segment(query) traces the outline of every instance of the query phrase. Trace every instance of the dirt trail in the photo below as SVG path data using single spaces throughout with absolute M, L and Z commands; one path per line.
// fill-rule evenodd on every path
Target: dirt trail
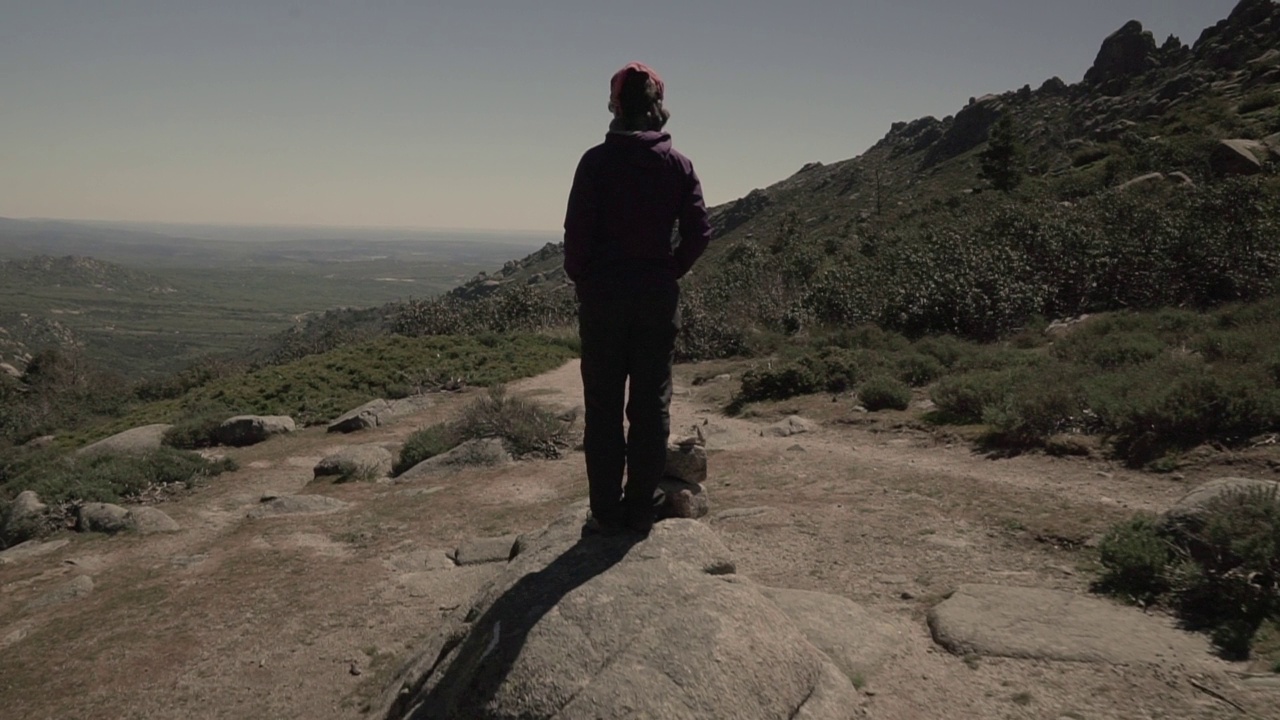
M 244 450 L 229 450 L 242 469 L 163 507 L 183 529 L 165 536 L 68 536 L 72 543 L 47 556 L 0 567 L 0 712 L 3 718 L 280 718 L 355 717 L 413 641 L 431 632 L 489 576 L 493 566 L 455 567 L 445 554 L 465 539 L 534 530 L 586 495 L 582 456 L 440 475 L 405 485 L 311 482 L 314 462 L 343 444 L 378 443 L 393 449 L 417 428 L 449 417 L 472 398 L 463 393 L 440 396 L 431 408 L 390 426 L 342 438 L 314 427 Z M 1028 456 L 995 461 L 924 432 L 888 423 L 820 423 L 810 432 L 790 437 L 761 436 L 774 417 L 730 418 L 719 412 L 723 388 L 691 384 L 697 367 L 680 367 L 672 412 L 676 437 L 700 427 L 708 440 L 712 514 L 707 520 L 736 554 L 740 571 L 761 584 L 837 593 L 899 619 L 905 638 L 895 657 L 865 682 L 870 715 L 879 718 L 1037 718 L 1248 717 L 1191 682 L 1213 689 L 1258 717 L 1280 717 L 1280 694 L 1236 683 L 1230 666 L 1207 655 L 1181 667 L 1135 667 L 1004 659 L 962 660 L 936 647 L 922 618 L 927 609 L 962 582 L 1086 591 L 1091 575 L 1079 547 L 1132 509 L 1163 509 L 1186 491 L 1186 483 L 1127 471 L 1101 461 Z M 513 390 L 566 409 L 580 404 L 580 380 L 575 362 L 511 386 Z M 321 494 L 349 503 L 333 513 L 262 518 L 247 517 L 263 495 Z M 62 605 L 28 610 L 28 604 L 78 575 L 93 577 L 93 593 Z M 797 409 L 824 421 L 816 400 L 766 412 Z

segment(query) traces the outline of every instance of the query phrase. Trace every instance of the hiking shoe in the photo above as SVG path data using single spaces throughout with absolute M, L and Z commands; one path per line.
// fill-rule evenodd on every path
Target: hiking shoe
M 586 521 L 583 526 L 581 534 L 583 538 L 590 536 L 612 537 L 620 535 L 628 529 L 625 525 L 616 522 L 602 521 L 592 515 Z

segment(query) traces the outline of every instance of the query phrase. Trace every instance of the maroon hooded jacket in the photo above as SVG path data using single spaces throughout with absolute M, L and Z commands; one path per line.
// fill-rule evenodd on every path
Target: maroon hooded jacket
M 672 282 L 686 274 L 708 245 L 712 233 L 700 183 L 690 160 L 672 147 L 669 133 L 648 131 L 644 132 L 610 132 L 603 143 L 588 150 L 579 162 L 570 195 L 565 223 L 565 272 L 582 293 L 620 283 Z M 672 232 L 678 221 L 680 242 L 673 249 Z

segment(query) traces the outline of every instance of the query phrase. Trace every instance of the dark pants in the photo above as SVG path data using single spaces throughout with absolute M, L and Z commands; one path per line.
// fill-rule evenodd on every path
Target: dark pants
M 579 314 L 585 408 L 585 450 L 592 514 L 603 523 L 653 519 L 657 502 L 658 483 L 664 472 L 670 424 L 669 407 L 671 396 L 675 338 L 679 329 L 678 288 L 674 281 L 650 287 L 629 287 L 624 283 L 583 294 Z M 629 428 L 624 439 L 623 426 L 624 402 Z M 627 481 L 623 490 L 624 468 Z

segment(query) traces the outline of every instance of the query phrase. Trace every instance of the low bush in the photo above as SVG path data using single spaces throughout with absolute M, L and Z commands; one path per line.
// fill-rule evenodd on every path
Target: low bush
M 460 437 L 466 440 L 489 438 L 501 438 L 509 451 L 516 457 L 532 456 L 555 458 L 560 456 L 561 447 L 566 443 L 570 423 L 563 420 L 554 412 L 538 403 L 510 395 L 502 385 L 493 386 L 487 395 L 468 406 L 454 425 Z
M 945 377 L 931 388 L 930 396 L 941 414 L 950 422 L 973 424 L 982 422 L 989 407 L 1003 405 L 1013 382 L 1013 372 L 1006 370 L 979 370 Z
M 901 382 L 892 378 L 884 376 L 874 376 L 869 378 L 859 387 L 858 394 L 862 405 L 869 411 L 876 411 L 888 409 L 899 410 L 906 410 L 909 406 L 911 398 L 911 391 L 909 387 Z
M 207 409 L 191 412 L 175 422 L 164 434 L 163 443 L 169 447 L 192 450 L 216 446 L 218 442 L 218 431 L 222 423 L 234 413 L 232 411 Z
M 557 458 L 567 443 L 572 422 L 536 402 L 510 395 L 502 385 L 494 385 L 486 395 L 467 406 L 456 420 L 423 428 L 408 438 L 393 468 L 393 474 L 399 475 L 421 462 L 453 449 L 467 441 L 489 438 L 500 438 L 507 450 L 516 457 Z
M 737 403 L 784 399 L 823 391 L 835 393 L 847 391 L 856 385 L 863 375 L 863 368 L 870 362 L 875 362 L 878 356 L 866 351 L 852 351 L 837 347 L 827 347 L 820 350 L 809 352 L 796 359 L 749 370 L 743 374 L 741 388 L 736 399 Z
M 99 454 L 87 456 L 59 455 L 52 450 L 31 451 L 18 448 L 0 455 L 0 505 L 6 505 L 22 491 L 35 491 L 42 501 L 53 508 L 79 502 L 126 502 L 147 492 L 190 488 L 202 480 L 236 469 L 236 463 L 229 459 L 213 461 L 194 453 L 168 448 L 162 448 L 141 454 Z M 0 542 L 12 542 L 15 538 L 0 538 Z
M 1246 659 L 1261 627 L 1280 618 L 1280 496 L 1274 488 L 1228 491 L 1207 504 L 1202 513 L 1176 521 L 1139 516 L 1113 528 L 1099 546 L 1103 572 L 1097 586 L 1102 591 L 1145 602 L 1162 602 L 1174 609 L 1188 626 L 1208 632 L 1224 657 Z

